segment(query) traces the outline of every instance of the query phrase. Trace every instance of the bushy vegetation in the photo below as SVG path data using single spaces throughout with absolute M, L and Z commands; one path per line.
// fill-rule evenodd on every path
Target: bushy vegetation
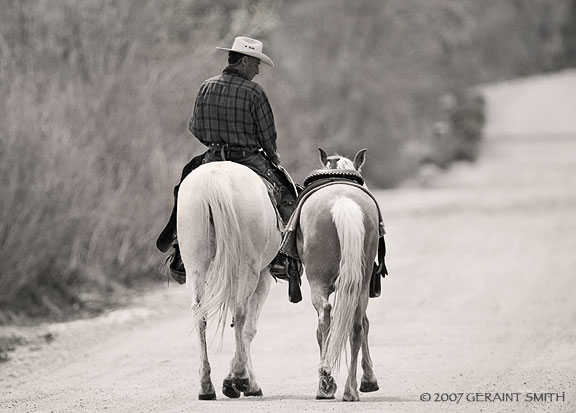
M 285 7 L 292 17 L 281 21 L 281 28 L 272 34 L 273 45 L 281 60 L 275 80 L 281 84 L 270 89 L 278 109 L 281 130 L 298 145 L 299 153 L 289 153 L 290 160 L 296 162 L 319 145 L 351 155 L 361 146 L 370 148 L 365 171 L 370 181 L 379 186 L 392 187 L 412 172 L 421 159 L 433 150 L 432 125 L 448 116 L 441 104 L 447 94 L 460 95 L 465 88 L 487 82 L 556 69 L 562 54 L 561 28 L 567 24 L 562 10 L 570 4 L 541 1 L 510 1 L 412 0 L 370 1 L 321 0 L 315 1 L 286 2 Z M 294 147 L 291 141 L 286 147 Z
M 157 269 L 162 256 L 155 251 L 153 242 L 169 213 L 172 186 L 182 166 L 198 149 L 185 130 L 198 81 L 210 75 L 223 62 L 211 63 L 213 46 L 230 38 L 227 27 L 252 34 L 252 27 L 260 28 L 273 9 L 255 5 L 250 14 L 241 12 L 232 1 L 213 8 L 210 1 L 96 1 L 92 2 L 19 0 L 2 5 L 0 41 L 2 70 L 0 82 L 1 134 L 0 164 L 2 179 L 0 242 L 0 308 L 30 311 L 34 313 L 53 311 L 63 303 L 76 302 L 80 291 L 110 291 L 120 285 L 130 285 L 160 278 Z
M 96 291 L 101 297 L 120 286 L 133 286 L 160 279 L 157 268 L 162 256 L 154 249 L 154 240 L 170 212 L 172 189 L 183 165 L 203 148 L 187 133 L 187 124 L 198 85 L 224 68 L 225 56 L 213 46 L 231 44 L 234 35 L 260 36 L 277 67 L 271 70 L 264 68 L 258 80 L 267 90 L 276 114 L 283 163 L 298 180 L 317 165 L 316 146 L 350 155 L 362 147 L 370 148 L 366 173 L 374 186 L 394 186 L 413 170 L 430 139 L 430 127 L 438 116 L 437 103 L 441 95 L 479 83 L 557 68 L 564 52 L 557 38 L 567 32 L 560 6 L 543 0 L 511 1 L 438 0 L 370 1 L 319 0 L 283 2 L 270 0 L 233 1 L 189 0 L 94 0 L 86 3 L 72 0 L 1 0 L 0 27 L 0 256 L 0 312 L 5 315 L 21 311 L 36 314 L 58 311 L 64 303 L 83 307 L 83 293 Z

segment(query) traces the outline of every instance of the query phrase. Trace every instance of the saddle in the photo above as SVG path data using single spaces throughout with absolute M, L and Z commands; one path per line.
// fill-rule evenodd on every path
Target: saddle
M 280 249 L 280 252 L 295 259 L 299 259 L 296 242 L 300 216 L 302 206 L 309 196 L 320 189 L 335 184 L 342 184 L 354 186 L 362 190 L 370 196 L 374 201 L 377 207 L 379 220 L 378 264 L 374 263 L 373 271 L 370 284 L 370 298 L 379 297 L 381 289 L 380 277 L 385 277 L 388 273 L 384 260 L 386 251 L 384 238 L 385 230 L 380 209 L 378 203 L 370 191 L 364 187 L 364 179 L 356 170 L 348 169 L 324 169 L 312 171 L 304 180 L 304 188 L 297 198 L 295 211 L 288 222 Z
M 257 174 L 263 181 L 267 189 L 270 200 L 276 213 L 277 221 L 277 226 L 280 231 L 284 231 L 284 227 L 293 209 L 286 211 L 285 200 L 286 196 L 282 188 L 285 186 L 291 194 L 293 200 L 295 200 L 297 192 L 297 187 L 287 171 L 281 166 L 276 164 L 269 159 L 266 154 L 257 148 L 251 147 L 247 148 L 241 147 L 236 147 L 225 144 L 211 144 L 206 154 L 210 153 L 214 160 L 229 160 L 243 165 L 247 167 Z M 257 154 L 261 154 L 269 163 L 273 168 L 264 169 L 262 163 L 250 161 L 250 157 Z

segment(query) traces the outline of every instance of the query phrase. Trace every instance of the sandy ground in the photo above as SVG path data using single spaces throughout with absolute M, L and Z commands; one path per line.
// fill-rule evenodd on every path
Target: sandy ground
M 187 332 L 189 306 L 185 288 L 174 284 L 163 286 L 136 299 L 133 306 L 94 319 L 24 328 L 2 329 L 26 337 L 27 343 L 10 353 L 11 361 L 0 364 L 0 411 L 49 412 L 112 411 L 116 412 L 267 411 L 519 411 L 576 411 L 576 269 L 576 137 L 531 137 L 527 139 L 489 139 L 479 165 L 459 165 L 426 188 L 416 186 L 377 193 L 386 223 L 390 276 L 384 280 L 382 297 L 370 300 L 368 314 L 371 321 L 370 345 L 381 390 L 361 395 L 360 403 L 340 402 L 345 379 L 344 369 L 337 376 L 338 390 L 335 401 L 316 401 L 318 351 L 315 337 L 316 319 L 305 280 L 301 304 L 287 302 L 287 284 L 274 284 L 266 302 L 252 350 L 253 361 L 264 398 L 226 399 L 219 390 L 233 353 L 232 330 L 228 330 L 220 352 L 216 341 L 211 350 L 212 376 L 218 395 L 217 401 L 198 402 L 198 362 L 196 338 Z M 431 401 L 421 401 L 429 393 Z

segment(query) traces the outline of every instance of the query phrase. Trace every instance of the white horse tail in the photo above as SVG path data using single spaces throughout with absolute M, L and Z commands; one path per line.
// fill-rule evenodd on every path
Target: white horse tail
M 223 333 L 228 310 L 234 307 L 236 301 L 239 273 L 241 265 L 242 251 L 241 233 L 238 215 L 234 205 L 232 184 L 228 175 L 217 171 L 210 171 L 199 178 L 195 190 L 195 196 L 201 198 L 201 215 L 205 231 L 208 235 L 212 224 L 214 229 L 215 255 L 206 275 L 205 289 L 199 305 L 195 304 L 193 325 L 197 326 L 200 319 L 205 318 L 210 319 L 217 315 L 218 323 L 218 329 Z M 211 242 L 207 236 L 207 242 Z
M 365 230 L 363 219 L 363 213 L 359 205 L 351 199 L 341 198 L 336 200 L 331 209 L 332 218 L 336 228 L 340 244 L 340 260 L 338 277 L 335 283 L 334 303 L 331 315 L 330 329 L 327 337 L 326 360 L 332 367 L 339 366 L 342 351 L 348 341 L 352 326 L 364 277 L 363 271 Z

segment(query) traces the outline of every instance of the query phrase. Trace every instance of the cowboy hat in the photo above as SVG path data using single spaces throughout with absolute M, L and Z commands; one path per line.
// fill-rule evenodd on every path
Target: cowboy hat
M 236 37 L 233 44 L 232 48 L 216 47 L 217 49 L 227 51 L 232 51 L 260 59 L 264 63 L 274 67 L 272 60 L 266 55 L 262 53 L 263 46 L 262 42 L 251 38 L 245 37 Z

